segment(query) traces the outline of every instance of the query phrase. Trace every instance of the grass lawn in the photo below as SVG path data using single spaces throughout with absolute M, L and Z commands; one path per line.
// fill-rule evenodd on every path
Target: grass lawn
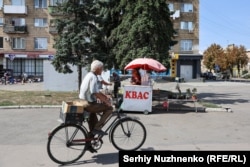
M 62 103 L 62 101 L 71 101 L 75 99 L 78 99 L 78 93 L 76 92 L 63 92 L 43 91 L 9 91 L 1 90 L 0 93 L 0 106 L 4 106 L 21 105 L 61 105 Z
M 26 105 L 61 105 L 63 100 L 64 101 L 72 101 L 76 99 L 78 99 L 78 92 L 65 92 L 45 91 L 17 91 L 1 90 L 0 93 L 0 106 L 5 106 Z M 220 108 L 222 107 L 215 104 L 207 102 L 201 99 L 198 103 L 204 107 L 216 108 Z M 169 92 L 165 91 L 157 92 L 159 91 L 154 91 L 155 92 L 152 94 L 156 94 L 158 98 L 158 96 L 166 97 Z

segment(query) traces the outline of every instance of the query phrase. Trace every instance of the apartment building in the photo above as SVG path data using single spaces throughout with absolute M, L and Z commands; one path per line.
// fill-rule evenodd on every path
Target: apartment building
M 51 16 L 50 11 L 48 6 L 55 6 L 57 0 L 0 0 L 0 69 L 13 69 L 13 76 L 18 77 L 24 72 L 29 75 L 38 76 L 43 76 L 43 64 L 44 60 L 48 60 L 52 58 L 55 53 L 53 46 L 53 34 L 54 30 L 50 23 L 53 19 L 53 13 Z
M 24 72 L 32 76 L 43 76 L 44 72 L 44 64 L 54 56 L 55 50 L 53 47 L 55 31 L 55 27 L 53 27 L 53 18 L 60 16 L 60 11 L 57 11 L 55 5 L 66 0 L 0 0 L 0 69 L 12 69 L 15 77 L 21 76 Z M 179 43 L 171 48 L 170 53 L 172 55 L 171 68 L 171 76 L 183 78 L 187 80 L 199 77 L 200 73 L 201 61 L 202 56 L 198 53 L 199 47 L 199 0 L 168 0 L 170 12 L 173 12 L 172 19 L 176 31 L 175 38 Z
M 170 52 L 172 60 L 171 61 L 171 76 L 174 77 L 184 78 L 184 80 L 188 80 L 198 78 L 200 77 L 201 67 L 201 63 L 202 55 L 199 54 L 199 0 L 167 0 L 169 4 L 169 10 L 174 13 L 171 15 L 172 21 L 174 25 L 174 29 L 176 30 L 175 39 L 179 43 L 171 48 Z

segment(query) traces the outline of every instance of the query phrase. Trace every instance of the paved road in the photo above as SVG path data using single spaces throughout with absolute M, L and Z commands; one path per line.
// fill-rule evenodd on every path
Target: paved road
M 248 110 L 250 106 L 249 103 L 250 97 L 249 92 L 250 84 L 244 83 L 218 82 L 208 82 L 206 83 L 180 83 L 181 89 L 185 90 L 186 88 L 195 86 L 198 90 L 199 96 L 205 99 L 213 101 L 221 105 L 232 108 L 233 112 L 200 112 L 196 113 L 191 111 L 185 112 L 179 112 L 153 111 L 150 115 L 145 115 L 141 113 L 130 113 L 129 115 L 139 117 L 146 127 L 148 134 L 147 139 L 141 150 L 250 150 L 250 114 Z M 58 165 L 51 161 L 48 156 L 46 150 L 47 134 L 49 130 L 58 125 L 57 118 L 60 111 L 56 108 L 49 108 L 47 109 L 1 109 L 0 114 L 1 121 L 0 122 L 1 131 L 0 142 L 0 167 L 52 167 Z M 118 151 L 113 147 L 109 141 L 105 137 L 103 147 L 99 150 L 97 154 L 86 153 L 79 163 L 71 166 L 83 166 L 92 167 L 101 166 L 118 167 Z M 171 83 L 166 84 L 158 83 L 154 87 L 166 87 L 166 89 L 175 89 L 175 84 Z

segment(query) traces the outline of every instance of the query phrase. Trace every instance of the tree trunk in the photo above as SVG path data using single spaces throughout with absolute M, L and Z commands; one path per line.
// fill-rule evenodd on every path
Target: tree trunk
M 230 73 L 230 76 L 233 77 L 233 68 L 230 67 L 229 69 Z
M 241 68 L 241 64 L 238 64 L 237 67 L 238 73 L 238 77 L 240 77 L 241 70 L 240 66 Z
M 82 66 L 80 65 L 77 66 L 78 78 L 78 92 L 80 92 L 80 88 L 82 80 Z

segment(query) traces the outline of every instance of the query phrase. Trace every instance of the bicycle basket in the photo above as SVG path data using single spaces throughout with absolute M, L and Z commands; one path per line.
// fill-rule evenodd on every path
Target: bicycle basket
M 62 107 L 62 108 L 60 112 L 60 116 L 59 116 L 62 121 L 67 124 L 69 123 L 80 124 L 83 122 L 84 118 L 84 113 L 83 115 L 84 110 L 83 106 L 73 102 L 64 102 L 63 100 Z

